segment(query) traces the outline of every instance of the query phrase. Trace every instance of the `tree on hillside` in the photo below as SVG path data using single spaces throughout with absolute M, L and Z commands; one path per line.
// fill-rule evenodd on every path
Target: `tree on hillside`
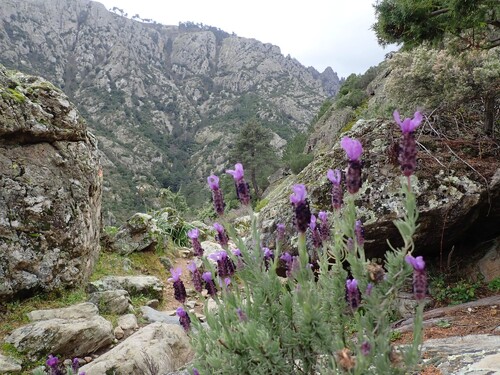
M 483 129 L 486 134 L 492 134 L 495 122 L 495 114 L 498 101 L 498 88 L 500 84 L 500 79 L 492 67 L 497 66 L 495 62 L 484 64 L 480 63 L 480 70 L 475 63 L 481 60 L 482 56 L 492 57 L 480 51 L 497 50 L 500 46 L 500 0 L 378 0 L 375 6 L 377 20 L 373 27 L 381 45 L 393 43 L 403 44 L 403 50 L 412 50 L 422 44 L 427 43 L 439 49 L 445 47 L 448 51 L 460 53 L 458 63 L 467 71 L 478 74 L 470 76 L 472 82 L 470 86 L 466 87 L 474 92 L 474 96 L 461 95 L 463 100 L 479 98 L 482 104 L 484 117 Z M 448 97 L 453 96 L 457 88 L 450 82 L 451 95 L 447 92 Z M 428 87 L 428 93 L 435 96 L 435 92 Z M 454 64 L 449 60 L 451 70 L 459 70 L 455 68 L 451 69 Z M 438 66 L 443 66 L 443 62 L 438 62 Z M 422 80 L 417 81 L 422 87 Z
M 379 0 L 374 4 L 377 20 L 373 27 L 375 31 L 380 44 L 385 45 L 392 43 L 403 44 L 403 48 L 412 48 L 424 42 L 429 42 L 435 46 L 440 45 L 447 37 L 451 37 L 461 50 L 478 48 L 485 49 L 493 48 L 500 45 L 500 2 L 496 0 Z
M 249 180 L 257 199 L 261 199 L 262 191 L 266 186 L 268 177 L 278 166 L 278 158 L 275 151 L 270 143 L 272 136 L 271 132 L 260 124 L 255 120 L 250 120 L 243 128 L 237 137 L 234 147 L 231 151 L 229 157 L 233 163 L 242 163 L 245 170 L 245 177 Z

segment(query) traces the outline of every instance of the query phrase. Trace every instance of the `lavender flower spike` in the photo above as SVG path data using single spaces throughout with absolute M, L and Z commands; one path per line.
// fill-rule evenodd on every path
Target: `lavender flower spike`
M 305 185 L 301 184 L 297 184 L 293 186 L 293 193 L 290 197 L 290 200 L 295 209 L 295 222 L 298 232 L 305 233 L 309 225 L 311 218 L 311 214 L 307 198 L 307 194 L 306 190 Z
M 219 178 L 215 175 L 210 175 L 207 179 L 208 184 L 212 192 L 212 197 L 215 211 L 219 216 L 223 216 L 224 212 L 225 205 L 222 192 L 220 189 L 219 184 Z
M 247 205 L 250 203 L 250 199 L 249 186 L 244 179 L 244 172 L 243 167 L 241 163 L 237 163 L 234 170 L 226 170 L 226 173 L 231 174 L 235 181 L 235 185 L 238 198 L 243 205 Z
M 323 211 L 318 212 L 318 217 L 321 221 L 320 228 L 319 226 L 319 231 L 321 236 L 321 240 L 324 241 L 328 240 L 330 237 L 330 229 L 328 221 L 328 216 L 327 212 Z
M 415 299 L 419 301 L 425 299 L 426 292 L 427 288 L 427 279 L 425 269 L 425 263 L 422 256 L 414 257 L 410 255 L 405 256 L 405 261 L 412 266 L 414 271 L 413 274 L 413 288 Z
M 331 193 L 332 207 L 337 210 L 340 209 L 343 203 L 343 192 L 341 184 L 341 178 L 342 174 L 341 174 L 340 170 L 336 169 L 335 170 L 329 169 L 327 173 L 327 178 L 331 181 L 332 185 Z
M 363 151 L 362 145 L 361 144 L 358 140 L 347 137 L 343 137 L 341 141 L 341 146 L 344 150 L 345 151 L 347 156 L 350 161 L 359 161 L 359 159 Z
M 192 280 L 193 285 L 195 290 L 200 293 L 201 293 L 203 289 L 202 282 L 201 274 L 194 261 L 193 261 L 187 265 L 188 270 L 191 272 Z
M 182 269 L 180 267 L 176 268 L 171 268 L 170 271 L 171 271 L 172 277 L 167 280 L 169 281 L 173 281 L 174 293 L 174 295 L 175 299 L 181 303 L 184 303 L 187 297 L 187 294 L 183 282 L 180 278 L 180 277 L 182 273 Z
M 220 224 L 216 222 L 216 223 L 213 224 L 214 229 L 217 231 L 216 238 L 217 242 L 224 248 L 226 248 L 228 244 L 229 240 L 229 239 L 225 231 L 224 227 Z
M 356 310 L 359 307 L 360 303 L 360 293 L 358 287 L 358 283 L 356 279 L 349 279 L 346 281 L 347 295 L 347 301 L 352 310 Z
M 344 150 L 349 160 L 348 163 L 348 168 L 346 176 L 346 181 L 347 189 L 349 193 L 354 194 L 358 192 L 362 184 L 361 175 L 361 171 L 362 165 L 360 159 L 360 157 L 363 151 L 361 143 L 358 140 L 347 137 L 343 137 L 341 141 L 341 146 Z
M 207 271 L 202 274 L 202 277 L 205 282 L 205 286 L 207 290 L 209 295 L 213 297 L 216 295 L 217 291 L 217 289 L 213 280 L 211 273 Z
M 423 119 L 422 115 L 419 111 L 415 112 L 414 117 L 413 119 L 407 118 L 405 118 L 402 122 L 399 113 L 396 109 L 393 114 L 393 117 L 395 121 L 400 127 L 403 133 L 408 133 L 412 132 L 419 126 Z
M 180 324 L 184 329 L 187 333 L 190 329 L 190 325 L 191 321 L 189 316 L 185 310 L 181 307 L 179 307 L 176 309 L 176 313 L 179 318 L 179 322 Z
M 401 121 L 399 113 L 396 109 L 393 115 L 394 119 L 401 129 L 403 134 L 402 135 L 399 148 L 399 155 L 398 159 L 404 175 L 408 177 L 412 175 L 416 168 L 416 154 L 417 156 L 416 144 L 413 132 L 420 124 L 423 118 L 421 113 L 416 111 L 413 119 L 407 118 Z
M 194 229 L 190 229 L 187 234 L 190 239 L 194 239 L 199 237 L 199 230 L 196 228 L 192 228 Z
M 316 219 L 315 215 L 311 215 L 311 219 L 310 222 L 309 227 L 311 231 L 312 235 L 313 247 L 318 248 L 322 246 L 322 244 L 321 235 L 318 228 L 316 224 L 317 219 Z
M 203 255 L 204 251 L 199 241 L 199 231 L 196 227 L 192 229 L 187 232 L 188 236 L 191 240 L 193 248 L 193 252 L 195 256 L 201 257 Z
M 364 228 L 362 223 L 361 220 L 356 220 L 355 224 L 355 228 L 354 230 L 357 244 L 361 247 L 362 246 L 363 246 L 365 238 L 364 237 Z
M 47 362 L 46 360 L 46 365 L 52 369 L 56 369 L 59 362 L 59 361 L 57 357 L 50 354 L 48 357 Z
M 264 260 L 265 270 L 268 271 L 269 269 L 270 264 L 274 259 L 274 255 L 272 251 L 268 248 L 266 247 L 263 248 L 264 256 Z
M 75 357 L 72 361 L 72 365 L 71 365 L 73 373 L 76 374 L 78 373 L 79 365 L 80 367 L 79 359 Z

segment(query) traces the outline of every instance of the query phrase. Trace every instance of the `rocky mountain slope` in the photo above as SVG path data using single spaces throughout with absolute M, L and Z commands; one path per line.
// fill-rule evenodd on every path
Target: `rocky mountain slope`
M 63 89 L 88 121 L 90 129 L 97 135 L 104 169 L 105 187 L 103 199 L 108 223 L 113 213 L 123 219 L 134 210 L 149 208 L 159 186 L 170 186 L 174 191 L 180 189 L 194 201 L 199 193 L 199 184 L 211 170 L 217 171 L 227 167 L 227 147 L 246 120 L 255 116 L 275 133 L 276 144 L 280 144 L 298 131 L 305 129 L 324 100 L 338 91 L 339 79 L 330 67 L 321 74 L 311 67 L 307 68 L 289 56 L 285 57 L 277 46 L 229 34 L 217 28 L 189 23 L 171 26 L 132 20 L 107 10 L 102 4 L 86 0 L 3 0 L 0 9 L 0 62 L 5 66 L 45 77 Z

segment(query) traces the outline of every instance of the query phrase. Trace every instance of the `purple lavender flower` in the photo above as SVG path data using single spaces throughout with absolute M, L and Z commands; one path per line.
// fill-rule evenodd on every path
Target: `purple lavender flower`
M 216 231 L 217 231 L 216 238 L 217 242 L 224 248 L 226 248 L 228 244 L 229 240 L 224 228 L 221 224 L 217 223 L 214 223 L 213 226 Z
M 393 114 L 394 119 L 401 129 L 402 133 L 399 150 L 399 157 L 398 159 L 404 175 L 408 177 L 414 173 L 416 166 L 416 157 L 417 153 L 415 140 L 413 131 L 421 124 L 423 118 L 421 113 L 416 111 L 413 119 L 405 118 L 402 122 L 398 111 L 396 110 Z
M 419 301 L 425 299 L 426 292 L 427 288 L 427 279 L 425 269 L 425 263 L 422 256 L 414 257 L 412 255 L 408 255 L 405 257 L 405 261 L 412 266 L 414 271 L 413 274 L 413 288 L 415 299 Z
M 340 209 L 343 203 L 343 190 L 341 184 L 341 174 L 340 170 L 336 169 L 335 170 L 329 169 L 327 173 L 328 178 L 332 184 L 331 195 L 332 207 L 336 210 Z
M 288 278 L 291 275 L 293 258 L 290 253 L 286 252 L 280 256 L 280 260 L 284 261 L 285 263 L 286 274 Z
M 283 243 L 282 242 L 284 241 L 286 228 L 285 224 L 281 223 L 280 222 L 277 226 L 276 230 L 277 232 L 277 242 Z
M 228 277 L 227 277 L 223 279 L 219 277 L 218 280 L 220 288 L 227 289 L 231 283 L 231 279 Z
M 203 255 L 204 251 L 199 241 L 199 231 L 196 227 L 192 229 L 187 232 L 188 236 L 191 240 L 193 248 L 193 252 L 195 256 L 201 257 Z
M 200 375 L 199 370 L 198 372 L 197 368 L 193 368 L 193 375 Z
M 78 373 L 79 365 L 80 365 L 79 363 L 79 359 L 75 357 L 74 359 L 73 357 L 72 364 L 72 368 L 73 374 L 77 374 Z
M 264 256 L 264 260 L 265 270 L 268 271 L 270 263 L 274 260 L 274 255 L 272 251 L 269 248 L 265 247 L 263 248 Z
M 234 170 L 226 170 L 226 173 L 231 174 L 234 178 L 237 195 L 238 198 L 243 205 L 248 205 L 250 202 L 250 198 L 249 187 L 248 183 L 244 179 L 244 172 L 243 167 L 241 163 L 237 163 Z
M 212 192 L 212 195 L 215 212 L 220 216 L 223 216 L 224 212 L 225 205 L 222 192 L 219 187 L 219 178 L 215 175 L 210 175 L 207 179 L 208 184 Z
M 183 307 L 178 307 L 176 311 L 176 313 L 179 318 L 179 322 L 185 331 L 185 332 L 189 332 L 190 328 L 191 321 L 189 316 L 185 310 L 184 311 Z
M 244 322 L 248 321 L 248 318 L 246 314 L 241 308 L 237 308 L 236 312 L 237 312 L 238 317 L 240 321 Z
M 187 294 L 183 282 L 180 278 L 180 277 L 182 273 L 182 270 L 179 266 L 178 268 L 171 268 L 170 271 L 172 275 L 173 276 L 167 280 L 169 281 L 173 281 L 174 293 L 174 295 L 175 299 L 181 303 L 184 303 L 187 297 Z
M 205 287 L 207 290 L 209 295 L 213 297 L 217 294 L 217 289 L 212 277 L 211 272 L 204 272 L 202 275 L 202 277 L 205 282 Z
M 57 357 L 50 354 L 48 357 L 47 361 L 46 359 L 46 364 L 51 370 L 51 374 L 55 374 L 57 371 L 57 369 L 59 361 Z
M 369 355 L 371 351 L 371 345 L 368 341 L 364 341 L 361 345 L 361 353 L 365 356 Z
M 309 225 L 312 235 L 313 247 L 318 248 L 322 246 L 322 242 L 321 235 L 318 228 L 316 224 L 316 219 L 315 215 L 311 215 L 311 220 Z
M 202 282 L 201 274 L 194 261 L 187 265 L 188 270 L 191 272 L 192 280 L 193 285 L 195 290 L 200 293 L 201 293 L 203 289 Z
M 361 171 L 362 165 L 360 159 L 360 157 L 363 151 L 361 143 L 358 140 L 347 137 L 343 137 L 341 141 L 341 146 L 344 150 L 349 160 L 348 163 L 348 168 L 346 177 L 346 181 L 347 189 L 349 193 L 354 194 L 358 191 L 362 184 L 361 175 Z
M 358 283 L 356 279 L 349 279 L 346 281 L 347 295 L 347 301 L 352 310 L 356 310 L 359 307 L 360 303 L 360 293 L 358 287 Z
M 321 240 L 323 241 L 327 241 L 330 237 L 330 229 L 328 221 L 328 216 L 327 212 L 323 211 L 318 212 L 318 217 L 321 221 L 320 228 L 319 226 L 319 231 L 321 236 Z
M 305 233 L 309 225 L 311 218 L 311 214 L 307 197 L 306 187 L 302 184 L 297 184 L 293 186 L 293 193 L 290 197 L 290 200 L 295 209 L 295 222 L 298 232 Z
M 400 127 L 403 133 L 408 133 L 412 132 L 419 126 L 423 119 L 422 115 L 419 111 L 415 112 L 414 117 L 413 119 L 407 118 L 405 118 L 402 122 L 399 113 L 396 109 L 393 114 L 394 119 L 396 122 Z
M 235 267 L 234 263 L 228 256 L 226 251 L 222 250 L 212 253 L 207 257 L 217 263 L 217 270 L 218 276 L 222 278 L 234 275 Z
M 354 229 L 357 244 L 361 247 L 364 243 L 364 228 L 362 223 L 360 220 L 356 220 L 355 225 L 355 231 Z

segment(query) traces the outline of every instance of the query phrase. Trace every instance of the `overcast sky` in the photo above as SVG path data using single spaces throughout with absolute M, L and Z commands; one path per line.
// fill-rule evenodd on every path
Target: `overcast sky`
M 383 49 L 378 45 L 371 27 L 375 20 L 374 11 L 372 5 L 375 0 L 255 0 L 251 1 L 223 0 L 97 0 L 109 8 L 115 6 L 124 10 L 130 17 L 137 14 L 144 19 L 149 18 L 166 25 L 176 25 L 180 22 L 190 21 L 217 27 L 229 33 L 233 32 L 242 37 L 253 38 L 265 43 L 269 43 L 279 46 L 284 55 L 289 54 L 305 66 L 313 66 L 321 73 L 328 65 L 342 77 L 346 77 L 352 73 L 363 73 L 371 66 L 376 65 L 384 59 L 384 55 L 397 47 Z

